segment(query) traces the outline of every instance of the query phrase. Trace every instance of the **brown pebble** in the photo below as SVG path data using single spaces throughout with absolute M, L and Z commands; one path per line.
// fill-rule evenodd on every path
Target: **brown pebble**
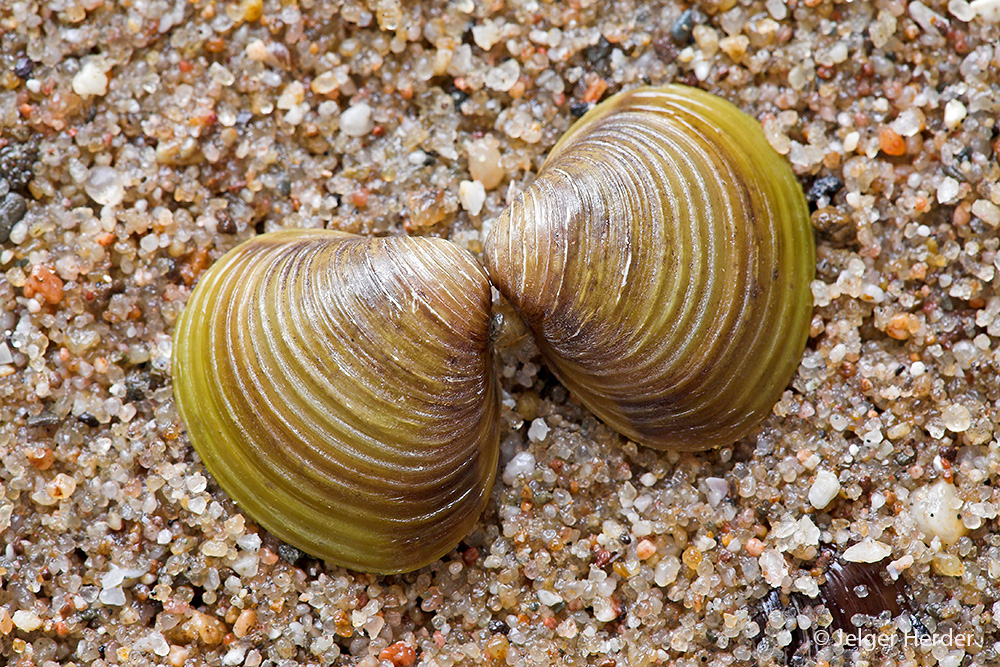
M 656 553 L 656 546 L 650 539 L 644 539 L 636 546 L 636 552 L 639 559 L 643 560 L 647 559 Z
M 910 313 L 897 313 L 891 317 L 889 322 L 886 326 L 886 334 L 892 338 L 899 340 L 905 340 L 912 334 L 919 330 L 920 322 L 916 316 Z
M 200 247 L 189 255 L 181 264 L 179 268 L 180 275 L 185 285 L 192 285 L 210 264 L 208 252 L 205 248 Z
M 414 663 L 416 659 L 416 653 L 413 647 L 402 641 L 399 641 L 382 650 L 378 657 L 382 660 L 388 660 L 393 663 L 396 667 L 405 667 Z
M 233 626 L 233 633 L 237 638 L 241 638 L 247 635 L 252 629 L 256 622 L 256 611 L 253 609 L 245 609 L 240 612 Z
M 25 454 L 30 464 L 38 470 L 47 470 L 52 464 L 54 460 L 54 455 L 52 450 L 47 447 L 40 446 L 36 447 L 29 447 L 25 449 Z
M 221 642 L 226 633 L 225 625 L 219 620 L 199 611 L 194 611 L 190 619 L 183 624 L 182 629 L 184 636 L 192 638 L 197 637 L 203 643 L 207 645 L 215 645 Z
M 0 607 L 0 634 L 7 635 L 13 630 L 13 622 L 10 614 L 6 607 Z
M 210 53 L 220 53 L 225 50 L 227 41 L 220 37 L 214 37 L 205 41 L 204 46 L 206 51 Z
M 509 641 L 503 634 L 494 634 L 488 641 L 486 645 L 486 654 L 491 658 L 501 663 L 505 661 L 509 646 Z
M 62 280 L 49 268 L 42 266 L 36 266 L 25 282 L 23 289 L 25 297 L 32 298 L 37 294 L 41 295 L 49 304 L 55 305 L 62 301 L 64 284 Z
M 756 538 L 752 538 L 746 542 L 745 549 L 749 555 L 756 557 L 760 556 L 763 552 L 765 548 L 764 542 Z
M 447 212 L 444 206 L 444 191 L 439 188 L 424 188 L 410 191 L 406 197 L 409 216 L 404 222 L 404 229 L 410 233 L 418 233 L 433 227 L 445 219 Z
M 884 126 L 879 132 L 878 137 L 881 151 L 887 155 L 892 156 L 900 156 L 904 154 L 906 147 L 905 142 L 901 136 L 890 128 Z
M 696 570 L 703 558 L 701 551 L 693 546 L 688 546 L 682 553 L 682 561 L 690 570 Z

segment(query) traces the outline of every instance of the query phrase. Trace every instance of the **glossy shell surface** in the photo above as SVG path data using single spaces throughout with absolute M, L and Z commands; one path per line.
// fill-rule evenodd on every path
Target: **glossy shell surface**
M 548 364 L 563 383 L 598 417 L 631 439 L 650 447 L 695 450 L 730 444 L 749 432 L 768 414 L 796 370 L 807 338 L 812 302 L 809 286 L 816 261 L 806 200 L 788 163 L 769 146 L 758 123 L 723 99 L 687 86 L 673 85 L 619 93 L 588 112 L 558 141 L 536 179 L 493 224 L 485 251 L 490 278 L 532 330 Z
M 491 294 L 486 274 L 472 256 L 448 241 L 418 238 L 366 238 L 330 231 L 285 231 L 261 235 L 233 249 L 211 267 L 198 284 L 176 327 L 172 368 L 177 403 L 192 442 L 212 475 L 240 507 L 275 535 L 310 554 L 353 569 L 388 573 L 414 570 L 442 556 L 469 533 L 489 498 L 497 464 L 499 392 L 489 341 Z

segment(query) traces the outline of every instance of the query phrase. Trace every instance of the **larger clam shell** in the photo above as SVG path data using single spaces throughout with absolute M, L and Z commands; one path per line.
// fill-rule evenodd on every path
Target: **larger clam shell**
M 235 502 L 278 537 L 311 554 L 354 569 L 388 573 L 414 570 L 448 552 L 472 529 L 489 496 L 498 457 L 498 386 L 489 344 L 492 292 L 483 270 L 467 252 L 444 240 L 416 238 L 365 238 L 329 231 L 289 231 L 260 235 L 229 252 L 208 270 L 195 290 L 176 327 L 173 366 L 176 399 L 191 440 L 210 472 Z
M 562 382 L 602 420 L 635 441 L 654 447 L 693 450 L 728 444 L 749 432 L 771 409 L 795 371 L 805 345 L 811 308 L 809 285 L 814 273 L 814 248 L 806 201 L 789 166 L 768 144 L 758 123 L 728 102 L 697 89 L 672 85 L 617 94 L 585 115 L 556 144 L 537 178 L 494 223 L 485 251 L 491 279 L 533 330 L 545 359 Z

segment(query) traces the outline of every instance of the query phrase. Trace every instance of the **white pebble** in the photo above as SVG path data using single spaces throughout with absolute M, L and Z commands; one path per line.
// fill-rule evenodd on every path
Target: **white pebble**
M 490 190 L 496 187 L 502 180 L 505 174 L 501 162 L 501 155 L 499 151 L 499 142 L 490 134 L 480 139 L 470 142 L 467 147 L 469 172 L 474 180 L 481 182 L 486 190 Z
M 84 64 L 74 77 L 71 84 L 73 91 L 82 97 L 103 96 L 107 93 L 109 80 L 106 73 L 92 60 Z
M 15 626 L 19 629 L 26 632 L 31 632 L 39 628 L 43 624 L 41 619 L 34 611 L 18 610 L 13 613 L 12 619 Z
M 602 597 L 594 599 L 593 603 L 594 616 L 597 620 L 606 623 L 612 621 L 617 617 L 618 613 L 612 604 L 609 598 Z
M 946 428 L 952 432 L 959 433 L 966 431 L 971 425 L 971 416 L 969 410 L 960 404 L 951 404 L 942 410 L 942 419 Z
M 548 590 L 542 589 L 537 592 L 538 599 L 543 604 L 549 607 L 552 607 L 564 601 L 563 598 L 556 593 Z
M 728 495 L 729 489 L 728 483 L 724 478 L 710 477 L 705 479 L 706 486 L 708 486 L 707 499 L 710 505 L 715 507 Z
M 528 432 L 528 439 L 534 442 L 540 442 L 544 441 L 551 430 L 543 418 L 536 418 L 532 422 Z
M 123 590 L 120 586 L 115 588 L 103 589 L 99 595 L 99 599 L 102 604 L 118 606 L 124 605 L 127 601 Z
M 489 51 L 500 38 L 500 34 L 495 23 L 491 20 L 487 19 L 483 24 L 473 26 L 472 30 L 473 40 L 479 48 L 485 51 Z
M 821 510 L 828 506 L 831 501 L 836 498 L 840 491 L 841 486 L 836 475 L 829 471 L 825 470 L 821 470 L 817 473 L 810 490 L 808 496 L 811 505 L 816 509 Z
M 681 564 L 678 558 L 674 556 L 668 556 L 658 562 L 654 571 L 654 582 L 657 586 L 664 587 L 674 582 L 680 570 Z
M 995 23 L 1000 22 L 1000 0 L 973 0 L 969 5 L 977 17 L 981 18 L 984 22 Z
M 958 181 L 951 177 L 947 177 L 942 180 L 937 189 L 937 202 L 943 204 L 947 204 L 952 202 L 958 198 L 960 189 L 960 185 Z
M 485 78 L 485 85 L 494 91 L 503 92 L 509 91 L 517 81 L 520 76 L 520 64 L 514 59 L 508 59 L 499 66 L 490 69 Z
M 796 578 L 793 584 L 794 589 L 806 595 L 811 598 L 815 598 L 819 593 L 819 587 L 815 579 L 810 576 L 802 576 L 797 578 Z M 800 619 L 800 627 L 806 627 L 802 625 L 802 621 Z
M 845 153 L 851 153 L 857 148 L 860 138 L 860 133 L 856 131 L 852 131 L 845 136 L 843 143 Z
M 240 548 L 248 551 L 255 552 L 259 550 L 261 546 L 261 541 L 260 536 L 256 533 L 250 533 L 241 536 L 236 540 L 237 544 Z
M 950 14 L 960 21 L 969 22 L 975 18 L 976 14 L 971 5 L 965 0 L 950 0 L 947 7 Z
M 946 19 L 929 8 L 919 1 L 910 2 L 907 6 L 910 17 L 926 32 L 933 35 L 940 35 L 939 27 L 947 27 L 948 23 Z
M 234 560 L 232 566 L 233 570 L 242 577 L 252 577 L 256 575 L 258 571 L 258 563 L 259 561 L 257 553 L 243 553 Z
M 140 577 L 148 571 L 143 568 L 122 568 L 117 565 L 112 564 L 108 572 L 102 575 L 101 584 L 103 589 L 110 589 L 119 587 L 126 579 Z
M 766 0 L 765 7 L 773 19 L 777 21 L 783 21 L 787 16 L 787 7 L 784 0 Z
M 506 466 L 503 473 L 502 478 L 503 482 L 508 485 L 512 485 L 520 475 L 528 476 L 534 470 L 535 464 L 535 457 L 529 452 L 523 451 L 516 454 Z
M 303 84 L 298 81 L 293 81 L 284 88 L 277 100 L 276 105 L 277 108 L 286 111 L 295 107 L 303 101 L 305 90 Z
M 965 118 L 967 114 L 967 110 L 964 104 L 956 99 L 946 102 L 944 113 L 944 122 L 949 129 L 954 129 L 958 127 Z
M 340 128 L 343 133 L 349 136 L 358 137 L 367 135 L 372 130 L 373 126 L 371 115 L 372 109 L 366 102 L 361 102 L 350 107 L 341 114 L 340 121 Z
M 911 511 L 917 527 L 929 539 L 937 537 L 946 544 L 952 544 L 965 534 L 966 529 L 960 515 L 963 503 L 954 486 L 943 479 L 932 484 L 920 487 L 913 492 L 910 497 Z
M 775 549 L 766 549 L 760 556 L 758 560 L 764 579 L 773 587 L 781 587 L 783 579 L 788 575 L 788 567 L 783 555 Z
M 902 111 L 896 119 L 891 124 L 891 128 L 903 137 L 908 137 L 913 136 L 918 133 L 922 129 L 925 122 L 924 114 L 917 108 L 912 108 Z
M 485 189 L 482 183 L 478 181 L 462 180 L 459 186 L 459 195 L 463 208 L 473 216 L 477 216 L 481 213 L 485 200 Z
M 993 227 L 1000 225 L 1000 207 L 988 200 L 980 199 L 973 203 L 971 210 L 974 215 Z
M 14 360 L 12 355 L 6 343 L 7 342 L 0 341 L 0 365 L 5 364 L 11 364 Z
M 878 562 L 891 554 L 891 547 L 881 542 L 869 538 L 846 549 L 842 556 L 845 561 L 852 562 L 858 562 L 873 563 Z
M 123 199 L 125 192 L 117 170 L 107 166 L 96 166 L 90 169 L 84 187 L 86 194 L 97 203 L 103 206 L 114 206 L 120 203 Z
M 229 650 L 224 656 L 222 660 L 222 664 L 228 667 L 232 667 L 242 664 L 248 647 L 244 646 L 238 646 Z

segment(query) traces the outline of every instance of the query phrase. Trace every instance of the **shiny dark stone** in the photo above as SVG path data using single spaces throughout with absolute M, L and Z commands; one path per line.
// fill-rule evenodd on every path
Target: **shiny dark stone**
M 293 546 L 286 543 L 282 543 L 277 548 L 277 552 L 280 557 L 291 565 L 295 565 L 298 561 L 304 557 L 305 553 Z
M 82 423 L 90 427 L 95 428 L 100 426 L 100 422 L 95 416 L 89 413 L 82 413 L 77 419 Z
M 5 243 L 9 238 L 10 232 L 14 225 L 22 219 L 26 213 L 27 207 L 26 200 L 20 195 L 14 192 L 10 192 L 0 200 L 0 243 Z
M 701 15 L 693 8 L 689 8 L 682 13 L 670 28 L 670 33 L 675 42 L 682 44 L 687 44 L 691 42 L 693 29 L 695 25 L 701 22 Z
M 831 198 L 839 192 L 844 186 L 843 180 L 835 176 L 830 175 L 817 178 L 812 184 L 807 192 L 807 201 L 814 208 L 818 200 L 824 197 Z
M 509 633 L 510 629 L 508 625 L 503 621 L 498 619 L 492 619 L 489 623 L 489 628 L 490 632 L 495 634 L 498 633 L 505 635 Z
M 25 56 L 21 56 L 17 60 L 13 69 L 13 73 L 19 78 L 23 80 L 30 78 L 34 67 L 34 62 Z

